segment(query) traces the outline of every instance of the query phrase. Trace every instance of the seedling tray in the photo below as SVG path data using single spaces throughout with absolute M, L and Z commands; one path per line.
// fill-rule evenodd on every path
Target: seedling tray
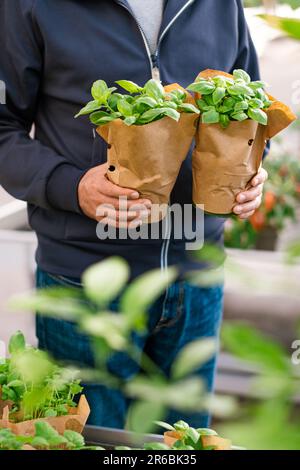
M 134 433 L 122 430 L 87 425 L 84 429 L 83 434 L 87 445 L 96 445 L 101 446 L 107 449 L 111 449 L 117 446 L 140 447 L 147 442 L 163 442 L 163 436 L 154 434 L 138 435 Z

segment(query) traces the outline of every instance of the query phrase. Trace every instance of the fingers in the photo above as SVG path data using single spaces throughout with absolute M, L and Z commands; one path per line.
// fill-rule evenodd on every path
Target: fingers
M 142 220 L 138 219 L 131 221 L 125 222 L 127 221 L 121 221 L 109 218 L 110 217 L 103 217 L 99 222 L 104 225 L 108 225 L 112 227 L 120 229 L 122 228 L 127 229 L 131 229 L 136 228 L 142 225 Z
M 257 186 L 261 184 L 263 184 L 267 181 L 268 177 L 268 172 L 263 168 L 261 168 L 257 175 L 252 179 L 251 184 L 253 187 Z
M 263 184 L 258 185 L 246 191 L 239 194 L 236 199 L 238 203 L 242 203 L 242 204 L 246 202 L 251 201 L 255 199 L 261 195 L 263 191 Z
M 123 210 L 123 211 L 116 210 L 113 205 L 105 204 L 101 204 L 97 209 L 96 215 L 98 220 L 103 220 L 101 219 L 106 218 L 110 220 L 114 220 L 118 222 L 125 222 L 132 221 L 135 219 L 143 220 L 146 218 L 148 218 L 151 212 L 150 209 L 146 209 L 145 206 L 140 206 L 133 209 L 127 211 Z
M 248 218 L 244 215 L 255 211 L 261 204 L 262 199 L 262 195 L 258 196 L 260 197 L 257 197 L 253 200 L 244 204 L 239 205 L 235 206 L 233 210 L 235 214 L 239 215 L 242 218 Z
M 239 217 L 239 219 L 244 220 L 244 219 L 248 219 L 254 215 L 255 211 L 254 209 L 253 211 L 242 213 Z
M 112 183 L 106 178 L 105 177 L 102 181 L 101 187 L 100 189 L 102 194 L 112 198 L 118 198 L 124 196 L 132 200 L 138 200 L 139 198 L 139 194 L 137 191 L 127 188 L 120 187 Z
M 98 190 L 97 195 L 96 206 L 113 206 L 116 210 L 125 211 L 133 211 L 137 212 L 145 210 L 151 210 L 151 201 L 147 199 L 128 200 L 128 199 L 124 197 L 117 198 L 109 197 L 101 192 L 101 194 Z M 97 202 L 98 199 L 98 204 Z

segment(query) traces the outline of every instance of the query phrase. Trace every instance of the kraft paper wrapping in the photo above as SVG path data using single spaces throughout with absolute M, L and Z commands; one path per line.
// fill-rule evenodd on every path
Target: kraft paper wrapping
M 263 126 L 252 120 L 247 120 L 242 122 L 232 121 L 226 130 L 218 124 L 207 124 L 199 123 L 196 138 L 196 145 L 193 155 L 193 202 L 198 205 L 204 205 L 205 212 L 220 215 L 228 215 L 232 213 L 237 194 L 247 188 L 251 180 L 257 173 L 262 163 L 262 158 L 267 141 L 287 127 L 297 118 L 287 106 L 270 96 L 273 103 L 267 111 L 268 117 L 268 126 Z M 218 75 L 233 77 L 223 72 L 211 70 L 206 70 L 199 75 L 206 78 Z
M 231 450 L 232 444 L 230 440 L 222 438 L 218 436 L 210 435 L 206 436 L 201 436 L 202 446 L 207 447 L 214 446 L 216 451 L 225 450 Z M 170 447 L 172 447 L 177 441 L 183 437 L 182 433 L 175 431 L 168 431 L 164 433 L 164 443 Z
M 81 395 L 77 408 L 70 408 L 68 415 L 31 420 L 14 423 L 9 420 L 9 406 L 5 407 L 3 411 L 2 419 L 0 419 L 0 428 L 9 428 L 15 435 L 33 436 L 35 433 L 35 423 L 38 421 L 47 421 L 52 427 L 56 429 L 59 434 L 63 434 L 65 430 L 72 430 L 80 433 L 82 432 L 90 413 L 90 408 L 85 396 Z
M 153 205 L 167 205 L 169 201 L 171 192 L 174 186 L 182 164 L 187 155 L 195 135 L 197 114 L 182 113 L 179 122 L 167 117 L 145 125 L 137 126 L 127 126 L 120 118 L 104 126 L 99 126 L 96 131 L 108 144 L 108 160 L 109 168 L 107 176 L 110 181 L 119 186 L 133 189 L 138 191 L 142 198 L 150 199 Z M 152 214 L 151 222 L 156 222 L 165 216 L 165 210 L 159 211 L 155 208 Z M 164 88 L 169 91 L 175 88 L 182 88 L 178 85 L 172 85 Z M 186 101 L 194 102 L 190 95 Z

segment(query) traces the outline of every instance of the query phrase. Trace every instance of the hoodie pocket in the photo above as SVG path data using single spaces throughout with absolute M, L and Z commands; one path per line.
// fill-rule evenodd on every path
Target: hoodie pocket
M 107 159 L 107 145 L 105 141 L 99 136 L 95 129 L 93 129 L 93 143 L 92 150 L 91 163 L 91 167 L 92 167 L 106 163 Z

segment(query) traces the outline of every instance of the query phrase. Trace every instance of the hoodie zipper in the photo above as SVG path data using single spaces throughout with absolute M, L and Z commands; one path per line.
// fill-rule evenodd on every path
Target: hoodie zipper
M 168 24 L 162 32 L 159 38 L 156 50 L 152 56 L 147 38 L 145 34 L 141 25 L 129 5 L 124 4 L 121 0 L 117 0 L 118 4 L 128 11 L 135 21 L 143 39 L 149 62 L 150 66 L 151 73 L 151 77 L 155 80 L 160 82 L 161 81 L 159 65 L 159 49 L 162 41 L 165 36 L 169 30 L 172 26 L 185 10 L 193 4 L 196 0 L 188 0 L 186 4 L 181 8 Z M 166 270 L 168 266 L 168 256 L 170 241 L 172 230 L 172 221 L 169 209 L 167 214 L 166 229 L 166 234 L 162 244 L 160 262 L 162 271 Z
M 128 11 L 135 21 L 140 32 L 144 43 L 148 58 L 150 66 L 152 78 L 158 81 L 160 81 L 160 74 L 159 69 L 155 63 L 156 53 L 152 56 L 150 48 L 147 38 L 141 25 L 139 22 L 130 6 L 125 4 L 124 3 L 117 0 L 117 3 L 121 6 Z

